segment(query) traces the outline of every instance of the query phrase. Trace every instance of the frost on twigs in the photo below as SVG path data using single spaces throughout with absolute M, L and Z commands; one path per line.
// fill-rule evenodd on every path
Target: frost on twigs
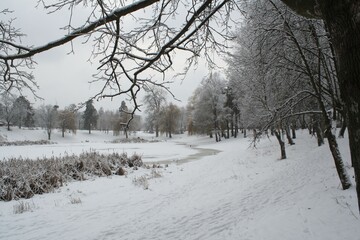
M 0 200 L 9 201 L 24 198 L 30 198 L 36 194 L 41 194 L 51 192 L 55 189 L 64 185 L 64 183 L 76 180 L 80 181 L 95 176 L 108 176 L 116 173 L 120 167 L 133 167 L 131 166 L 141 167 L 143 163 L 140 155 L 135 154 L 129 158 L 126 153 L 121 154 L 115 153 L 106 155 L 95 152 L 86 152 L 78 156 L 74 155 L 70 155 L 59 157 L 44 158 L 35 160 L 25 159 L 17 159 L 15 158 L 0 162 Z

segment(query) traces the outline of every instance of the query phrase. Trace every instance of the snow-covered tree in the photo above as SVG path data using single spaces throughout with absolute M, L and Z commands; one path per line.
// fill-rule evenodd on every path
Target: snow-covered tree
M 224 107 L 226 99 L 225 93 L 226 87 L 226 83 L 222 78 L 219 73 L 214 73 L 209 76 L 203 79 L 200 86 L 194 91 L 191 101 L 192 106 L 191 121 L 192 128 L 192 132 L 209 134 L 211 138 L 215 133 L 216 142 L 221 140 L 221 134 L 222 130 L 221 125 L 224 118 Z
M 16 79 L 17 75 L 26 76 L 21 71 L 26 73 L 34 64 L 33 56 L 74 41 L 83 38 L 83 43 L 93 47 L 91 60 L 99 62 L 97 68 L 98 72 L 94 75 L 95 81 L 101 82 L 103 86 L 95 97 L 113 97 L 124 94 L 129 94 L 134 102 L 133 112 L 138 110 L 137 95 L 142 87 L 149 84 L 163 85 L 164 73 L 173 66 L 176 53 L 181 51 L 187 54 L 185 62 L 185 73 L 191 65 L 197 63 L 197 58 L 202 54 L 213 65 L 212 52 L 223 49 L 225 41 L 230 38 L 228 23 L 230 19 L 230 11 L 236 7 L 235 2 L 227 0 L 186 1 L 178 0 L 145 0 L 123 1 L 90 1 L 66 0 L 54 1 L 50 0 L 38 1 L 37 7 L 42 7 L 51 13 L 57 12 L 64 13 L 71 10 L 70 19 L 66 19 L 63 36 L 56 39 L 44 39 L 45 44 L 40 46 L 28 45 L 22 45 L 20 40 L 21 34 L 11 21 L 2 20 L 1 23 L 4 39 L 0 42 L 2 50 L 0 54 L 1 80 L 0 84 L 2 88 L 17 87 L 21 88 L 26 86 L 34 91 L 37 87 L 31 76 Z M 80 17 L 77 13 L 81 7 L 84 12 L 88 11 L 88 18 Z
M 172 138 L 172 134 L 176 132 L 178 127 L 178 123 L 180 118 L 180 108 L 172 103 L 169 104 L 165 106 L 164 106 L 163 106 L 160 112 L 160 128 L 161 132 L 165 133 L 169 138 Z
M 58 112 L 58 108 L 60 108 L 56 105 L 41 105 L 37 111 L 37 115 L 36 113 L 39 122 L 43 128 L 45 128 L 47 134 L 48 140 L 52 140 L 51 139 L 52 130 L 56 127 Z
M 295 16 L 288 12 L 285 6 L 272 0 L 264 1 L 253 1 L 253 6 L 250 10 L 252 16 L 249 20 L 246 31 L 247 35 L 244 46 L 239 50 L 248 54 L 249 64 L 243 66 L 241 74 L 245 75 L 247 79 L 242 79 L 242 83 L 247 82 L 248 89 L 246 93 L 252 104 L 251 113 L 257 120 L 262 132 L 271 127 L 277 138 L 281 147 L 281 158 L 286 158 L 285 145 L 280 132 L 285 132 L 290 144 L 293 144 L 289 131 L 289 121 L 294 116 L 301 114 L 315 113 L 321 115 L 325 126 L 325 131 L 343 188 L 347 189 L 351 184 L 337 146 L 336 139 L 331 130 L 332 125 L 327 112 L 327 107 L 333 105 L 334 110 L 336 104 L 341 101 L 337 95 L 336 76 L 331 49 L 323 25 L 315 21 L 311 21 Z M 315 109 L 300 109 L 299 106 L 305 107 L 304 101 L 311 99 L 316 102 Z M 230 62 L 232 72 L 236 71 L 236 63 L 247 63 L 233 58 Z M 233 78 L 237 75 L 233 73 Z
M 10 131 L 11 129 L 10 127 L 13 123 L 15 121 L 16 113 L 14 106 L 15 98 L 14 96 L 6 92 L 5 92 L 1 94 L 2 110 L 2 116 L 6 122 L 7 124 L 7 130 Z
M 62 132 L 62 137 L 64 137 L 65 131 L 68 130 L 74 133 L 76 133 L 76 105 L 73 104 L 69 106 L 62 110 L 58 111 L 58 122 Z
M 88 100 L 86 103 L 86 108 L 84 112 L 82 117 L 84 120 L 84 128 L 88 130 L 89 132 L 90 135 L 91 133 L 91 129 L 93 129 L 97 127 L 97 123 L 98 117 L 97 111 L 93 105 L 93 101 L 92 100 Z
M 146 94 L 144 97 L 143 102 L 145 107 L 145 111 L 147 115 L 145 121 L 145 125 L 147 126 L 147 130 L 151 132 L 154 130 L 157 138 L 159 136 L 160 126 L 161 117 L 160 115 L 162 107 L 166 104 L 166 101 L 167 93 L 163 88 L 155 86 L 150 86 L 146 88 Z
M 17 124 L 20 129 L 23 125 L 24 126 L 28 127 L 33 126 L 34 122 L 33 115 L 34 117 L 34 112 L 32 107 L 29 101 L 24 96 L 20 96 L 15 100 L 14 105 L 14 109 L 16 117 L 14 124 Z

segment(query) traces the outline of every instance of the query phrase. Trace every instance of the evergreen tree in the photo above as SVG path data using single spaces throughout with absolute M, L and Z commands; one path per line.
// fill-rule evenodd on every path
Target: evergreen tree
M 23 126 L 30 127 L 34 125 L 34 121 L 33 116 L 34 116 L 34 112 L 29 101 L 23 96 L 19 96 L 15 101 L 14 104 L 15 122 L 18 126 L 20 128 Z
M 96 128 L 98 117 L 97 111 L 93 105 L 93 101 L 92 100 L 88 100 L 86 103 L 86 108 L 83 115 L 84 123 L 84 128 L 89 130 L 89 134 L 91 134 L 91 130 L 92 128 Z

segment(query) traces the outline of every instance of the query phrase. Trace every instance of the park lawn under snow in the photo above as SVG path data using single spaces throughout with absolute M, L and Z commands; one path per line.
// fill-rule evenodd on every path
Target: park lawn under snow
M 250 139 L 241 138 L 224 140 L 218 144 L 206 137 L 177 136 L 172 140 L 155 143 L 109 144 L 108 142 L 116 138 L 96 131 L 90 136 L 80 132 L 75 136 L 68 136 L 65 140 L 54 134 L 55 145 L 15 147 L 0 147 L 1 158 L 20 155 L 34 158 L 49 154 L 77 153 L 91 149 L 98 151 L 117 151 L 142 154 L 145 162 L 162 161 L 175 162 L 166 167 L 155 170 L 163 176 L 147 180 L 149 185 L 147 190 L 133 184 L 133 179 L 142 176 L 151 176 L 151 170 L 143 169 L 129 172 L 128 176 L 115 176 L 98 178 L 81 182 L 72 182 L 50 194 L 37 195 L 31 199 L 7 202 L 0 202 L 0 239 L 220 239 L 275 239 L 291 239 L 295 240 L 314 239 L 360 239 L 359 216 L 355 191 L 354 187 L 345 191 L 341 190 L 332 158 L 327 145 L 320 147 L 316 147 L 316 139 L 311 137 L 305 132 L 298 132 L 297 145 L 287 147 L 288 160 L 279 160 L 279 148 L 275 138 L 263 138 L 256 148 L 249 148 Z M 338 139 L 342 154 L 349 165 L 349 152 L 347 139 Z M 31 211 L 16 215 L 13 209 L 21 203 L 30 206 Z M 20 130 L 7 133 L 2 129 L 1 134 L 6 134 L 9 141 L 22 134 Z M 37 140 L 36 135 L 41 135 L 41 131 L 28 132 L 26 137 Z M 197 156 L 198 148 L 214 149 L 200 152 Z M 192 160 L 180 165 L 181 159 Z M 152 138 L 142 133 L 141 137 Z M 352 169 L 348 167 L 349 173 L 353 175 Z M 80 200 L 77 204 L 72 200 Z

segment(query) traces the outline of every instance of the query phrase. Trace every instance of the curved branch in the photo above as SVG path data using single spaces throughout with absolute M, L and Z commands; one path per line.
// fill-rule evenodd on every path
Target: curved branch
M 64 37 L 48 43 L 48 44 L 30 49 L 26 53 L 10 55 L 6 56 L 7 55 L 0 55 L 0 59 L 6 60 L 10 60 L 26 58 L 34 56 L 34 55 L 51 49 L 62 45 L 69 42 L 78 37 L 89 33 L 97 28 L 106 24 L 117 20 L 121 17 L 132 13 L 149 6 L 156 2 L 160 0 L 141 0 L 122 8 L 117 9 L 112 12 L 106 16 L 82 28 L 76 30 L 72 32 Z

